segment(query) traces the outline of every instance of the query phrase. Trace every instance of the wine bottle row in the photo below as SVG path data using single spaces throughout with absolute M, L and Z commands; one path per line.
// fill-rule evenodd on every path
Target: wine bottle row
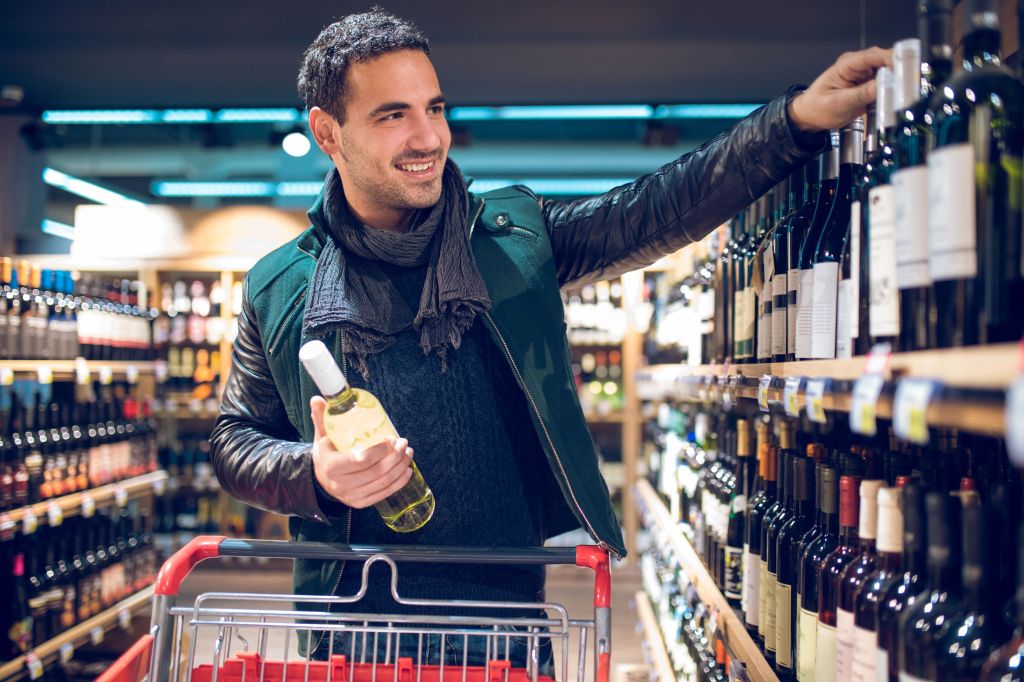
M 161 285 L 161 312 L 154 324 L 154 342 L 158 349 L 189 344 L 196 346 L 217 346 L 226 337 L 232 342 L 237 332 L 237 327 L 228 323 L 223 314 L 224 308 L 229 305 L 234 319 L 241 313 L 242 283 L 237 281 L 232 288 L 230 302 L 221 281 L 217 279 L 207 283 L 201 280 L 194 280 L 189 284 L 182 280 Z
M 13 262 L 10 257 L 0 258 L 0 282 L 3 288 L 0 297 L 0 359 L 32 359 L 67 360 L 81 356 L 90 360 L 123 361 L 144 361 L 153 359 L 151 324 L 156 312 L 147 308 L 146 291 L 142 282 L 82 275 L 76 283 L 70 272 L 44 269 L 27 261 Z
M 0 661 L 6 661 L 28 653 L 44 642 L 111 607 L 154 581 L 159 566 L 151 535 L 145 528 L 142 516 L 133 503 L 114 512 L 99 511 L 90 518 L 74 517 L 55 528 L 41 528 L 32 536 L 0 542 L 0 599 L 6 606 L 0 613 Z
M 1024 571 L 1006 549 L 1015 546 L 1021 527 L 1020 476 L 1008 463 L 1001 441 L 940 432 L 935 448 L 907 447 L 890 435 L 888 442 L 851 435 L 839 421 L 829 432 L 796 431 L 797 423 L 757 415 L 712 414 L 688 407 L 686 413 L 662 405 L 655 436 L 652 482 L 662 494 L 726 598 L 739 610 L 750 633 L 781 680 L 933 680 L 1020 679 L 1022 659 L 1001 649 L 1024 630 L 1024 610 L 1015 591 Z M 1014 665 L 1017 677 L 1004 677 Z
M 893 47 L 893 69 L 883 68 L 877 74 L 878 100 L 866 116 L 831 134 L 830 149 L 788 177 L 725 225 L 717 241 L 725 246 L 712 254 L 682 286 L 694 320 L 706 320 L 706 310 L 714 309 L 713 330 L 703 338 L 709 348 L 689 347 L 704 362 L 757 362 L 841 358 L 864 354 L 876 343 L 889 342 L 894 350 L 905 351 L 1018 341 L 1024 331 L 1024 318 L 1015 307 L 1024 292 L 1024 261 L 1021 256 L 1024 137 L 1024 83 L 999 61 L 1000 28 L 995 0 L 970 0 L 965 15 L 962 66 L 953 73 L 952 0 L 925 0 L 919 3 L 920 37 L 898 41 Z
M 43 393 L 34 400 L 9 390 L 0 392 L 0 511 L 12 509 L 101 486 L 158 470 L 156 425 L 152 419 L 148 403 L 129 397 L 123 399 L 111 397 L 88 403 L 53 401 Z

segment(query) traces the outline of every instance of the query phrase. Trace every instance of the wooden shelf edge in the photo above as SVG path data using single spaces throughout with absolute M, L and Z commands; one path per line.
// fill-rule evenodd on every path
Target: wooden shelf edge
M 744 665 L 751 680 L 755 682 L 778 682 L 778 678 L 749 634 L 738 616 L 714 582 L 696 551 L 673 521 L 667 508 L 646 479 L 639 479 L 636 484 L 637 502 L 653 521 L 671 540 L 674 553 L 688 575 L 703 603 L 718 610 L 719 626 L 734 653 Z
M 163 470 L 158 471 L 122 481 L 36 503 L 3 513 L 4 519 L 20 524 L 29 510 L 33 512 L 40 524 L 48 522 L 48 507 L 54 503 L 59 505 L 65 517 L 77 515 L 81 512 L 83 495 L 87 494 L 92 497 L 97 507 L 103 507 L 115 501 L 117 488 L 123 488 L 129 499 L 140 497 L 153 490 L 161 482 L 166 482 L 169 474 Z
M 650 646 L 650 652 L 655 671 L 659 682 L 673 682 L 675 678 L 675 673 L 668 654 L 666 645 L 648 594 L 642 590 L 635 593 L 637 615 L 643 630 L 643 636 Z
M 102 627 L 106 632 L 118 624 L 120 611 L 127 609 L 133 613 L 149 605 L 153 594 L 154 586 L 148 586 L 93 617 L 74 626 L 63 633 L 35 647 L 33 651 L 40 660 L 45 665 L 59 654 L 61 646 L 69 642 L 77 649 L 81 644 L 90 640 L 92 630 L 97 627 Z M 28 675 L 25 656 L 21 656 L 0 666 L 0 680 L 5 681 L 17 679 Z

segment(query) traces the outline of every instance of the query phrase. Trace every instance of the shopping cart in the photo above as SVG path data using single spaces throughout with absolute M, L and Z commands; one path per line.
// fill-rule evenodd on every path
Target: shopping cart
M 164 563 L 155 584 L 150 631 L 97 679 L 102 682 L 181 682 L 485 682 L 552 682 L 551 672 L 562 682 L 608 682 L 611 642 L 609 556 L 598 547 L 519 549 L 340 545 L 198 536 Z M 593 618 L 585 620 L 573 619 L 560 604 L 405 599 L 397 591 L 398 564 L 409 562 L 489 564 L 571 564 L 595 571 Z M 261 594 L 219 592 L 201 594 L 191 606 L 177 604 L 179 588 L 194 566 L 204 559 L 227 556 L 363 561 L 362 588 L 353 596 Z M 458 609 L 458 616 L 361 614 L 352 611 L 366 592 L 371 565 L 385 563 L 391 570 L 391 595 L 397 604 L 415 607 Z M 593 677 L 587 676 L 588 638 L 593 640 Z M 305 655 L 297 653 L 300 634 L 318 646 L 307 646 Z M 569 677 L 570 648 L 578 652 L 574 678 Z M 441 654 L 435 661 L 423 653 L 433 641 Z M 543 658 L 549 645 L 555 669 L 546 671 Z M 524 617 L 490 618 L 486 613 L 522 613 Z M 316 611 L 296 610 L 295 601 L 315 605 Z M 197 644 L 214 645 L 208 661 Z M 315 657 L 308 652 L 322 644 L 326 651 Z M 268 652 L 283 652 L 282 660 L 270 660 Z M 509 655 L 516 648 L 521 656 Z

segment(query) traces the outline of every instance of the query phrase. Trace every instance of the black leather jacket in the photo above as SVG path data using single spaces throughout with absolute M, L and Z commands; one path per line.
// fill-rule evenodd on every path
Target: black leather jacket
M 786 104 L 796 93 L 795 88 L 737 123 L 732 129 L 637 181 L 592 198 L 569 201 L 544 201 L 541 206 L 548 226 L 560 284 L 603 280 L 644 266 L 708 234 L 827 145 L 827 133 L 807 134 L 795 130 L 788 118 Z M 297 441 L 299 436 L 289 420 L 269 370 L 266 355 L 274 340 L 262 337 L 246 293 L 238 325 L 231 372 L 211 441 L 212 464 L 223 487 L 235 497 L 256 507 L 327 524 L 338 508 L 325 502 L 313 476 L 310 444 Z

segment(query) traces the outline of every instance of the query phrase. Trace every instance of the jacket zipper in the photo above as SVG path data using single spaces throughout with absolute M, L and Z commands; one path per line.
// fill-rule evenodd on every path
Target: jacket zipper
M 519 381 L 542 428 L 566 485 L 575 508 L 583 519 L 592 537 L 596 538 L 600 547 L 607 550 L 617 557 L 620 554 L 597 534 L 578 501 L 575 495 L 561 459 L 555 446 L 534 399 L 520 371 L 500 330 L 488 311 L 485 316 L 489 321 L 499 338 L 505 352 Z
M 301 309 L 298 307 L 293 307 L 274 334 L 271 339 L 268 348 L 268 354 L 272 355 L 275 351 L 279 342 L 288 326 L 287 321 Z M 300 292 L 308 289 L 308 284 Z
M 484 208 L 485 204 L 485 200 L 481 198 L 480 201 L 480 205 L 470 224 L 469 229 L 469 238 L 471 238 L 476 224 Z

